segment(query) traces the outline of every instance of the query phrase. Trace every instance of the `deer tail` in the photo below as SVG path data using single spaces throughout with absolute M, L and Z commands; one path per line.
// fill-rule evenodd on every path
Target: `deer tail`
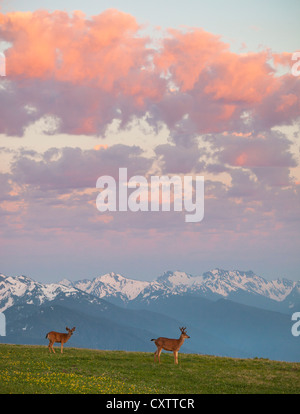
M 151 341 L 155 341 L 157 339 L 151 339 Z
M 47 333 L 45 337 L 47 340 L 48 338 L 48 334 L 50 333 Z

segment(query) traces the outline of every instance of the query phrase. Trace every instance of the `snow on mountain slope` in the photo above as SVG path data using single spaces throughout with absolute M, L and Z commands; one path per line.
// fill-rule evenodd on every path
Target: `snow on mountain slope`
M 256 275 L 251 271 L 246 272 L 237 270 L 233 271 L 229 271 L 220 269 L 215 269 L 211 271 L 203 274 L 203 281 L 201 284 L 201 289 L 205 290 L 209 290 L 222 296 L 227 297 L 232 293 L 240 290 L 259 295 L 278 301 L 282 301 L 291 291 L 297 282 L 293 282 L 286 279 L 280 279 L 269 281 L 261 277 Z
M 167 287 L 175 289 L 181 288 L 186 289 L 190 287 L 201 285 L 203 282 L 203 277 L 201 276 L 193 276 L 184 272 L 178 271 L 168 271 L 158 278 L 157 281 Z
M 255 274 L 251 271 L 243 271 L 235 270 L 231 271 L 219 269 L 214 269 L 199 276 L 194 276 L 182 271 L 168 271 L 152 282 L 140 281 L 126 278 L 118 274 L 112 272 L 98 277 L 92 280 L 85 279 L 72 283 L 73 286 L 86 292 L 101 298 L 119 298 L 124 302 L 131 301 L 137 299 L 142 300 L 153 300 L 162 295 L 182 294 L 184 293 L 202 295 L 218 295 L 222 297 L 230 297 L 231 295 L 242 291 L 250 294 L 259 295 L 277 301 L 283 301 L 291 292 L 297 283 L 286 279 L 269 281 Z M 71 282 L 66 281 L 65 284 L 69 286 Z
M 134 299 L 145 287 L 149 285 L 149 282 L 144 281 L 140 281 L 127 278 L 113 272 L 97 277 L 92 280 L 87 279 L 79 281 L 73 283 L 73 286 L 86 292 L 94 295 L 100 298 L 108 297 L 119 297 L 125 301 Z
M 181 271 L 168 271 L 152 282 L 135 280 L 123 277 L 122 275 L 111 272 L 92 279 L 85 279 L 74 282 L 65 279 L 58 283 L 41 284 L 25 276 L 12 277 L 0 275 L 0 312 L 21 301 L 31 304 L 38 304 L 55 299 L 58 294 L 72 295 L 82 292 L 104 299 L 121 301 L 123 304 L 135 300 L 148 302 L 162 296 L 186 294 L 231 298 L 241 292 L 282 302 L 288 297 L 292 307 L 294 300 L 298 300 L 299 292 L 297 288 L 300 282 L 295 282 L 285 279 L 280 279 L 269 281 L 249 271 L 214 269 L 199 276 L 193 276 Z
M 8 308 L 20 301 L 25 302 L 28 304 L 35 304 L 39 305 L 47 301 L 53 300 L 58 294 L 62 293 L 69 295 L 76 293 L 78 291 L 73 287 L 67 287 L 58 283 L 43 284 L 35 281 L 24 275 L 13 277 L 0 274 L 0 312 L 4 311 Z
M 229 297 L 233 294 L 243 291 L 251 294 L 260 295 L 266 298 L 278 301 L 282 301 L 290 294 L 296 283 L 288 280 L 287 279 L 268 281 L 261 277 L 256 275 L 251 271 L 246 272 L 237 270 L 230 271 L 219 269 L 215 269 L 200 276 L 193 276 L 186 273 L 177 271 L 173 272 L 166 272 L 155 281 L 150 283 L 144 291 L 140 293 L 140 299 L 143 294 L 148 301 L 152 298 L 157 297 L 157 292 L 163 290 L 168 294 L 176 294 L 185 293 L 201 295 L 218 295 L 222 297 Z
M 300 305 L 300 281 L 297 281 L 294 287 L 288 295 L 284 298 L 283 302 L 285 302 L 287 307 L 292 310 L 298 310 Z

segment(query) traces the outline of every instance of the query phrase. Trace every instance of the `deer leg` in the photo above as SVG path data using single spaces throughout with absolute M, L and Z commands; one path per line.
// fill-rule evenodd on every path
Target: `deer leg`
M 53 344 L 55 343 L 51 343 L 51 347 L 54 354 L 55 352 L 55 351 L 53 347 Z
M 61 342 L 61 353 L 63 353 L 63 342 Z
M 178 351 L 175 351 L 173 352 L 174 356 L 174 363 L 177 364 L 178 364 Z
M 160 353 L 161 351 L 159 349 L 158 347 L 154 354 L 154 362 L 156 362 L 156 357 L 157 357 L 159 362 L 160 362 L 159 357 L 160 357 Z
M 50 340 L 48 345 L 49 351 L 51 355 L 51 344 Z
M 160 353 L 161 355 L 162 348 L 159 348 L 157 351 L 158 358 L 159 364 L 160 362 Z

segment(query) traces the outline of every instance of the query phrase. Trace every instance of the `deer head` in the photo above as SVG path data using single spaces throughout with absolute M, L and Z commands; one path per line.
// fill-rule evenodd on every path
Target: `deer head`
M 184 338 L 190 338 L 190 336 L 188 336 L 186 332 L 186 328 L 184 327 L 180 327 L 182 328 L 179 328 L 181 332 L 181 336 Z
M 66 329 L 68 331 L 68 335 L 70 335 L 71 336 L 75 330 L 75 327 L 74 327 L 71 329 L 70 330 L 67 326 Z

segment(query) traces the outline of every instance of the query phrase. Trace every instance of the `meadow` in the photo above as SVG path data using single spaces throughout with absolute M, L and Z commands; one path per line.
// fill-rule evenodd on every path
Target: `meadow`
M 7 394 L 148 394 L 276 394 L 280 393 L 293 394 L 300 394 L 300 363 L 293 363 L 274 361 L 263 359 L 239 359 L 193 354 L 179 354 L 179 365 L 175 365 L 173 361 L 173 355 L 169 353 L 162 353 L 160 365 L 154 362 L 152 353 L 96 350 L 64 347 L 64 353 L 60 355 L 60 349 L 56 347 L 56 354 L 49 354 L 47 346 L 36 346 L 0 344 L 0 394 Z

